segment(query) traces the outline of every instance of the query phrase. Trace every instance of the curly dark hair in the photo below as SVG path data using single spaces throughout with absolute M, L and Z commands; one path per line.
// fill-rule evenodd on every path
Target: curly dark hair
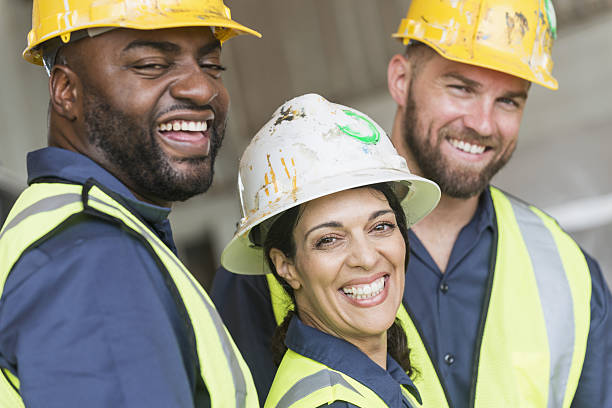
M 267 263 L 274 276 L 291 299 L 294 309 L 288 313 L 284 320 L 276 329 L 273 335 L 271 345 L 274 361 L 278 367 L 287 349 L 284 342 L 290 321 L 297 312 L 297 306 L 293 289 L 284 279 L 279 276 L 269 254 L 272 248 L 280 250 L 287 258 L 294 259 L 296 252 L 295 243 L 293 237 L 293 231 L 299 219 L 303 205 L 287 210 L 274 220 L 263 242 L 263 249 Z M 398 319 L 392 325 L 387 331 L 387 348 L 389 353 L 409 375 L 413 375 L 413 368 L 410 363 L 410 351 L 405 333 Z M 406 249 L 405 259 L 407 264 L 409 255 L 408 231 L 405 214 L 397 197 L 393 190 L 391 183 L 380 183 L 357 188 L 370 188 L 380 192 L 384 195 L 395 215 L 397 226 L 404 240 Z M 252 238 L 259 240 L 260 231 L 254 231 Z

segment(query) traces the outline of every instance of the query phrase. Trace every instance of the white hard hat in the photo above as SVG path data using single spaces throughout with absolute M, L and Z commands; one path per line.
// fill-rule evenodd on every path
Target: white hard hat
M 230 271 L 241 274 L 261 274 L 269 272 L 261 247 L 250 241 L 249 233 L 253 227 L 299 204 L 333 193 L 361 186 L 385 182 L 391 182 L 405 212 L 408 228 L 429 213 L 438 203 L 440 196 L 439 187 L 433 182 L 410 173 L 404 158 L 399 155 L 384 131 L 372 120 L 364 114 L 351 108 L 332 103 L 317 94 L 308 94 L 293 99 L 283 104 L 250 142 L 240 160 L 238 182 L 242 211 L 242 216 L 236 233 L 221 255 L 221 264 Z

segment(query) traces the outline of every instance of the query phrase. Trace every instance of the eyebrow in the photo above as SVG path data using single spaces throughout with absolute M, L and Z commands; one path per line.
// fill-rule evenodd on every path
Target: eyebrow
M 482 84 L 474 80 L 468 78 L 458 73 L 454 72 L 451 72 L 444 75 L 443 74 L 443 78 L 452 78 L 458 80 L 462 82 L 466 85 L 471 87 L 477 89 L 482 87 Z
M 206 55 L 216 50 L 221 50 L 221 44 L 219 40 L 216 39 L 198 49 L 198 55 Z
M 444 75 L 443 77 L 448 78 L 452 78 L 460 81 L 466 85 L 475 89 L 478 89 L 482 87 L 482 84 L 478 82 L 468 78 L 458 73 L 454 72 L 451 72 Z M 503 98 L 520 98 L 526 100 L 528 95 L 526 91 L 509 91 L 502 95 Z
M 323 223 L 315 226 L 306 232 L 304 236 L 306 240 L 309 234 L 318 229 L 331 227 L 334 228 L 343 227 L 342 223 L 335 221 L 331 221 L 329 222 Z M 394 212 L 390 209 L 384 209 L 386 210 L 381 210 L 373 212 L 369 217 L 367 221 L 371 221 L 385 214 Z
M 131 50 L 141 48 L 150 48 L 158 50 L 163 52 L 170 53 L 177 53 L 180 51 L 180 47 L 174 43 L 168 42 L 155 41 L 141 40 L 134 40 L 127 45 L 121 52 L 124 53 Z
M 525 100 L 527 100 L 528 94 L 526 91 L 519 91 L 513 92 L 512 91 L 505 93 L 502 97 L 511 99 L 515 98 L 519 98 Z

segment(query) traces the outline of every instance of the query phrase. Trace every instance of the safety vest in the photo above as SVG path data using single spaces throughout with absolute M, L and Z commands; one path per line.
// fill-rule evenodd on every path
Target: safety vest
M 487 284 L 486 304 L 482 311 L 475 362 L 470 393 L 470 406 L 478 408 L 494 407 L 499 408 L 532 407 L 537 408 L 570 408 L 583 366 L 590 323 L 591 276 L 581 248 L 558 226 L 557 222 L 536 208 L 490 187 L 498 226 L 497 241 Z M 425 408 L 451 407 L 447 393 L 420 333 L 408 310 L 402 305 L 398 312 L 411 349 L 411 363 L 419 373 L 413 380 L 419 391 Z M 273 276 L 268 274 L 268 281 L 275 318 L 280 323 L 292 305 L 289 298 Z
M 337 401 L 345 401 L 362 408 L 388 408 L 384 401 L 372 390 L 344 373 L 334 370 L 323 364 L 288 349 L 282 360 L 263 408 L 312 408 L 322 406 Z M 401 386 L 402 393 L 410 403 L 410 408 L 416 408 L 421 406 L 410 392 Z
M 6 280 L 13 266 L 26 251 L 49 237 L 66 222 L 76 216 L 85 213 L 107 220 L 137 237 L 166 270 L 176 286 L 189 316 L 195 334 L 197 355 L 199 359 L 200 373 L 210 395 L 212 408 L 243 407 L 259 407 L 253 380 L 247 366 L 222 322 L 208 295 L 174 254 L 139 218 L 119 202 L 123 200 L 89 180 L 84 186 L 58 183 L 37 183 L 26 189 L 18 199 L 0 232 L 0 296 L 3 291 Z M 4 367 L 0 376 L 0 407 L 24 407 L 19 391 L 19 380 Z

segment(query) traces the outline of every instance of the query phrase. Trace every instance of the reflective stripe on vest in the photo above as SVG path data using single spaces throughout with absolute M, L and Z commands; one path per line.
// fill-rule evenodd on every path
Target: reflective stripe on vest
M 71 217 L 84 212 L 120 222 L 126 228 L 142 239 L 143 243 L 162 263 L 176 285 L 191 321 L 196 339 L 196 346 L 202 377 L 210 395 L 212 407 L 218 408 L 235 407 L 258 407 L 258 400 L 250 372 L 206 293 L 179 260 L 153 232 L 126 208 L 94 184 L 88 192 L 83 186 L 54 183 L 33 184 L 21 194 L 0 233 L 0 288 L 2 292 L 10 270 L 25 251 L 48 236 Z M 6 377 L 0 378 L 0 403 L 19 401 L 19 405 L 6 406 L 23 406 L 18 394 Z
M 591 283 L 588 266 L 580 248 L 552 219 L 533 207 L 505 195 L 493 187 L 491 193 L 498 221 L 497 257 L 494 275 L 490 290 L 490 299 L 483 331 L 478 364 L 477 380 L 473 394 L 476 407 L 492 406 L 507 407 L 528 406 L 545 408 L 570 407 L 578 383 L 584 359 L 590 323 L 590 305 Z
M 549 217 L 537 209 L 505 195 L 493 186 L 491 192 L 497 220 L 498 232 L 495 267 L 490 274 L 490 286 L 486 295 L 489 301 L 479 334 L 480 348 L 475 363 L 478 369 L 472 381 L 470 407 L 506 407 L 569 408 L 582 370 L 590 322 L 591 277 L 584 255 L 576 243 Z M 402 304 L 397 312 L 406 333 L 411 351 L 411 361 L 420 374 L 413 380 L 421 395 L 424 407 L 449 407 L 439 376 L 412 318 Z M 267 275 L 276 321 L 281 322 L 291 301 L 272 275 Z
M 345 401 L 362 408 L 387 408 L 385 402 L 375 393 L 370 389 L 347 375 L 331 369 L 323 364 L 303 356 L 289 349 L 286 353 L 280 365 L 265 404 L 263 408 L 310 408 L 322 406 L 335 401 Z M 409 402 L 411 408 L 416 408 L 421 406 L 409 392 L 402 387 L 402 392 Z

